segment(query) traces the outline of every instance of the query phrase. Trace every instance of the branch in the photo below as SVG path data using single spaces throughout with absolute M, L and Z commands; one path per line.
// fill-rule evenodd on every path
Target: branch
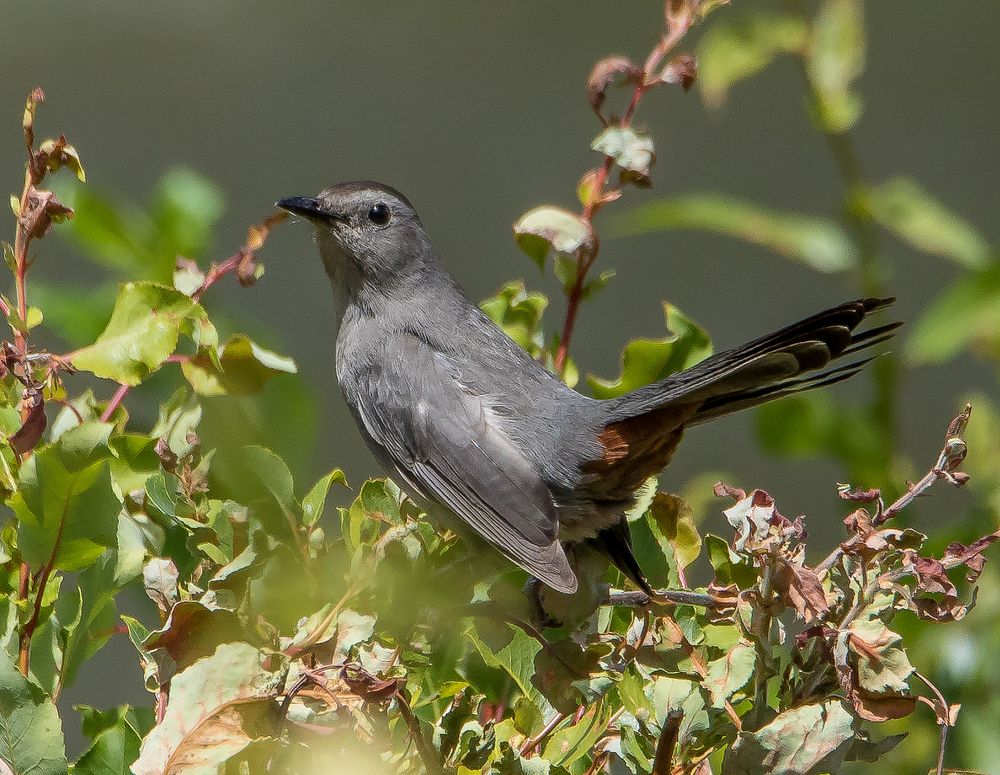
M 432 747 L 427 741 L 423 734 L 418 720 L 414 715 L 405 696 L 404 692 L 401 688 L 396 691 L 394 697 L 397 701 L 401 715 L 405 722 L 428 775 L 444 775 L 444 771 Z
M 680 728 L 684 715 L 683 711 L 679 709 L 673 709 L 667 712 L 666 719 L 657 743 L 652 771 L 651 775 L 670 775 L 674 748 L 677 742 Z
M 917 482 L 909 486 L 908 491 L 887 507 L 882 507 L 880 498 L 877 512 L 872 521 L 873 527 L 879 527 L 896 516 L 914 501 L 925 494 L 938 480 L 944 480 L 956 487 L 964 485 L 968 481 L 969 475 L 955 471 L 966 457 L 967 447 L 962 437 L 971 415 L 972 405 L 967 403 L 962 412 L 950 421 L 946 434 L 945 443 L 935 462 L 924 476 Z M 846 550 L 858 544 L 862 540 L 859 535 L 855 535 L 846 542 L 839 545 L 823 560 L 815 568 L 821 579 L 840 559 Z
M 664 13 L 666 21 L 666 32 L 647 57 L 641 73 L 637 74 L 630 101 L 624 115 L 618 125 L 622 127 L 630 127 L 642 98 L 658 81 L 652 75 L 664 58 L 682 39 L 694 21 L 689 10 L 678 14 L 671 13 L 671 0 L 664 2 Z M 596 260 L 599 247 L 595 232 L 595 242 L 592 247 L 577 253 L 577 269 L 575 281 L 568 295 L 566 312 L 553 363 L 555 373 L 562 377 L 567 363 L 570 343 L 586 285 L 586 278 Z M 606 202 L 605 187 L 615 163 L 614 157 L 606 156 L 603 165 L 595 171 L 593 183 L 594 192 L 581 212 L 581 219 L 589 225 L 593 225 L 593 219 L 600 207 Z

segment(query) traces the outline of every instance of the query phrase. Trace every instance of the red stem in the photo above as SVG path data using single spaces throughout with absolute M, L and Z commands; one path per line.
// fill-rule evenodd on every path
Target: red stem
M 553 364 L 555 372 L 561 377 L 564 373 L 568 358 L 569 348 L 585 287 L 587 275 L 595 262 L 599 249 L 599 245 L 586 252 L 580 251 L 577 255 L 577 272 L 576 279 L 568 295 L 566 313 Z M 657 68 L 664 58 L 677 44 L 691 26 L 691 19 L 672 20 L 667 13 L 667 32 L 646 58 L 640 80 L 634 87 L 629 104 L 618 126 L 629 128 L 644 94 L 656 83 L 648 83 L 651 73 Z M 597 172 L 594 183 L 595 191 L 581 213 L 582 220 L 592 225 L 595 214 L 603 203 L 604 188 L 614 165 L 614 159 L 608 155 Z
M 130 386 L 126 384 L 120 384 L 118 388 L 109 401 L 107 406 L 99 418 L 101 422 L 108 422 L 116 410 L 121 404 L 126 394 L 128 393 Z

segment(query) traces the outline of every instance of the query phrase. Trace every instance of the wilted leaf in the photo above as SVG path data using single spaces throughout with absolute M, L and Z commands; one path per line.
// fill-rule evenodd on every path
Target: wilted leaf
M 178 600 L 178 570 L 173 561 L 167 558 L 151 558 L 145 565 L 143 569 L 143 585 L 147 595 L 156 605 L 165 616 Z
M 871 188 L 865 193 L 863 201 L 870 214 L 884 227 L 919 250 L 948 258 L 967 269 L 980 270 L 988 267 L 991 259 L 990 245 L 970 223 L 948 209 L 915 182 L 905 178 L 898 178 Z
M 42 690 L 20 674 L 5 651 L 0 654 L 0 767 L 4 768 L 4 775 L 65 775 L 67 768 L 61 722 L 55 706 Z
M 840 701 L 833 700 L 820 704 L 803 705 L 781 713 L 769 723 L 756 732 L 740 732 L 735 742 L 727 752 L 722 771 L 723 775 L 816 775 L 838 771 L 854 736 L 854 719 Z
M 805 48 L 808 34 L 805 23 L 800 19 L 787 15 L 760 12 L 743 19 L 726 19 L 709 27 L 700 39 L 698 50 L 699 83 L 705 100 L 709 105 L 718 106 L 723 103 L 733 85 L 763 70 L 780 54 L 798 52 Z
M 818 271 L 827 272 L 847 271 L 856 268 L 858 261 L 857 249 L 843 227 L 827 218 L 771 210 L 741 199 L 713 194 L 691 194 L 648 203 L 616 217 L 612 222 L 612 231 L 617 235 L 633 235 L 672 229 L 694 229 L 721 234 L 763 246 L 785 257 L 799 261 Z
M 297 374 L 297 368 L 293 360 L 261 347 L 243 334 L 237 334 L 230 338 L 226 344 L 220 347 L 217 361 L 204 351 L 181 363 L 182 371 L 194 390 L 201 395 L 246 395 L 261 392 L 269 379 L 279 374 Z
M 105 329 L 95 342 L 72 353 L 69 358 L 75 368 L 130 385 L 136 385 L 161 366 L 174 351 L 181 333 L 204 332 L 204 325 L 210 325 L 203 309 L 188 297 L 176 290 L 147 282 L 124 284 L 119 293 L 111 319 Z M 202 344 L 215 344 L 210 340 Z M 200 325 L 196 330 L 192 324 Z
M 134 775 L 215 775 L 225 761 L 241 751 L 260 735 L 269 733 L 273 726 L 269 723 L 263 724 L 284 681 L 285 669 L 267 670 L 262 665 L 263 654 L 247 643 L 227 643 L 219 646 L 211 656 L 199 660 L 172 678 L 169 704 L 163 721 L 152 730 L 143 741 L 139 758 L 132 767 Z
M 824 588 L 815 571 L 794 561 L 780 560 L 772 581 L 774 589 L 782 595 L 804 621 L 808 624 L 820 619 L 828 612 L 829 608 Z
M 663 306 L 668 336 L 658 340 L 648 339 L 633 340 L 626 345 L 621 358 L 622 369 L 618 379 L 610 380 L 588 375 L 587 381 L 595 398 L 605 399 L 618 396 L 642 386 L 653 383 L 699 362 L 712 353 L 711 341 L 703 329 L 670 303 L 664 301 Z
M 587 84 L 588 100 L 594 112 L 601 116 L 601 109 L 606 98 L 607 91 L 616 78 L 624 76 L 625 80 L 634 80 L 641 74 L 641 70 L 625 56 L 609 56 L 597 62 L 589 75 Z
M 522 250 L 538 264 L 540 269 L 544 270 L 545 261 L 550 252 L 573 254 L 578 252 L 589 253 L 594 250 L 596 238 L 590 224 L 578 216 L 562 208 L 548 205 L 537 207 L 525 213 L 513 226 L 515 239 Z

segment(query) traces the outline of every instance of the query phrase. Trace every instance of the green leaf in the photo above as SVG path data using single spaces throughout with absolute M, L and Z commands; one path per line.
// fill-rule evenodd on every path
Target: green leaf
M 932 302 L 917 321 L 906 344 L 906 355 L 915 363 L 940 363 L 950 360 L 968 347 L 994 358 L 1000 358 L 1000 261 L 987 271 L 970 274 L 960 279 Z
M 597 742 L 606 732 L 612 711 L 605 702 L 597 702 L 594 706 L 590 707 L 577 722 L 560 728 L 550 737 L 541 754 L 555 766 L 568 767 L 590 753 Z
M 689 194 L 646 204 L 616 217 L 610 225 L 615 235 L 626 236 L 673 229 L 695 229 L 725 235 L 765 247 L 787 258 L 799 261 L 820 272 L 839 272 L 855 269 L 858 265 L 857 249 L 843 227 L 831 220 L 823 217 L 781 212 L 762 207 L 742 199 L 712 194 Z
M 707 664 L 708 672 L 705 683 L 711 695 L 713 708 L 722 708 L 727 700 L 747 684 L 754 672 L 756 653 L 753 645 L 741 641 L 736 644 L 723 656 Z
M 504 285 L 496 295 L 481 302 L 479 307 L 512 339 L 523 349 L 536 358 L 544 343 L 542 328 L 543 315 L 548 303 L 547 297 L 538 292 L 528 292 L 523 281 L 514 281 Z
M 316 524 L 323 514 L 326 500 L 330 487 L 335 483 L 348 487 L 345 473 L 339 468 L 333 470 L 318 480 L 302 500 L 303 522 L 306 526 L 312 526 Z
M 742 19 L 727 18 L 707 28 L 698 45 L 698 83 L 708 105 L 718 106 L 724 103 L 733 85 L 762 71 L 780 54 L 804 51 L 808 35 L 805 23 L 801 19 L 784 14 L 761 12 Z
M 742 775 L 750 773 L 762 775 L 818 775 L 825 773 L 837 772 L 855 735 L 853 716 L 838 699 L 818 704 L 803 705 L 781 713 L 769 723 L 756 732 L 739 732 L 735 742 L 727 752 L 722 771 L 723 775 Z
M 117 517 L 122 507 L 112 489 L 107 459 L 110 454 L 105 442 L 107 437 L 103 423 L 86 423 L 64 433 L 57 442 L 43 447 L 25 462 L 20 471 L 20 488 L 8 502 L 19 518 L 18 541 L 26 560 L 35 570 L 46 564 L 62 570 L 74 571 L 83 569 L 95 561 L 106 549 L 115 545 L 117 530 Z
M 693 563 L 700 555 L 702 544 L 701 537 L 695 524 L 692 508 L 680 496 L 661 492 L 656 494 L 649 510 L 649 516 L 657 526 L 660 533 L 669 544 L 678 565 L 682 569 Z
M 139 757 L 132 768 L 133 775 L 161 775 L 165 772 L 182 771 L 187 775 L 216 775 L 227 760 L 246 748 L 259 735 L 268 735 L 274 726 L 262 723 L 270 710 L 272 700 L 281 689 L 286 671 L 284 666 L 269 671 L 262 664 L 264 657 L 256 648 L 246 643 L 224 643 L 216 648 L 212 655 L 199 660 L 172 678 L 169 704 L 164 719 L 143 740 Z M 281 664 L 272 654 L 270 662 Z
M 67 770 L 61 721 L 54 705 L 41 689 L 20 674 L 8 655 L 0 652 L 0 765 L 3 772 L 15 775 L 65 775 Z
M 219 351 L 218 358 L 214 359 L 207 351 L 181 363 L 183 374 L 196 392 L 202 395 L 247 395 L 261 392 L 269 379 L 276 375 L 297 373 L 297 368 L 293 360 L 261 347 L 243 334 L 236 334 Z
M 75 706 L 83 717 L 84 733 L 91 738 L 90 746 L 74 765 L 73 775 L 122 775 L 129 772 L 129 767 L 138 757 L 140 748 L 141 734 L 129 706 L 120 706 L 108 712 L 101 712 L 86 706 Z
M 587 221 L 563 208 L 545 205 L 537 207 L 525 213 L 513 226 L 514 237 L 521 249 L 538 264 L 540 270 L 544 270 L 545 260 L 551 251 L 564 254 L 589 253 L 595 248 L 596 240 L 592 227 Z
M 608 126 L 591 144 L 592 149 L 609 157 L 625 171 L 624 179 L 631 182 L 648 183 L 649 172 L 656 159 L 654 143 L 651 136 L 646 133 L 637 131 L 630 127 Z
M 817 96 L 817 118 L 823 130 L 834 133 L 846 132 L 857 121 L 861 113 L 861 100 L 851 87 L 863 70 L 865 54 L 865 37 L 863 7 L 860 0 L 824 0 L 812 28 L 813 34 L 806 56 L 806 70 Z
M 708 335 L 693 321 L 668 302 L 663 302 L 663 308 L 668 336 L 658 340 L 648 339 L 638 339 L 627 343 L 622 355 L 620 376 L 615 379 L 604 379 L 588 374 L 587 381 L 595 398 L 604 399 L 615 397 L 645 385 L 655 382 L 695 364 L 711 354 L 712 346 Z
M 872 217 L 896 236 L 921 251 L 947 258 L 968 269 L 979 270 L 989 266 L 992 252 L 990 246 L 981 233 L 967 221 L 948 209 L 943 204 L 915 182 L 905 178 L 897 178 L 867 189 L 862 199 L 865 207 Z
M 69 358 L 75 368 L 130 385 L 137 385 L 161 366 L 174 351 L 181 333 L 194 333 L 193 324 L 211 326 L 203 309 L 188 297 L 174 289 L 148 282 L 126 283 L 120 290 L 110 322 L 95 342 L 72 353 Z
M 486 664 L 491 667 L 501 669 L 511 677 L 521 692 L 537 707 L 545 709 L 549 708 L 548 702 L 532 682 L 535 672 L 535 659 L 541 648 L 540 643 L 519 628 L 512 625 L 505 625 L 502 629 L 505 635 L 509 633 L 511 637 L 502 647 L 493 649 L 483 641 L 475 628 L 468 629 L 465 634 L 468 639 L 475 647 Z
M 253 473 L 278 505 L 289 512 L 298 511 L 298 505 L 295 499 L 293 478 L 285 462 L 272 451 L 259 446 L 246 446 L 244 450 L 244 458 Z
M 114 554 L 109 552 L 104 555 L 101 560 L 85 570 L 78 579 L 78 587 L 81 603 L 78 622 L 71 632 L 64 647 L 62 665 L 62 684 L 64 688 L 73 684 L 82 666 L 108 643 L 114 633 L 118 617 L 115 601 L 115 596 L 120 589 L 115 576 L 116 564 Z
M 213 231 L 224 211 L 224 199 L 220 190 L 211 180 L 189 169 L 177 168 L 167 172 L 160 180 L 155 191 L 151 210 L 162 252 L 169 250 L 176 256 L 194 257 L 203 254 L 210 245 Z

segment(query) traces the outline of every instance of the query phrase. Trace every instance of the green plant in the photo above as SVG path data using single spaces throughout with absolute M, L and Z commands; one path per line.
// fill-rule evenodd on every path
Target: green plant
M 773 411 L 797 413 L 795 438 L 777 432 L 774 415 L 761 421 L 769 449 L 836 454 L 860 484 L 883 483 L 887 491 L 841 486 L 847 536 L 817 564 L 807 561 L 805 520 L 781 515 L 771 494 L 717 484 L 733 536 L 701 535 L 691 502 L 706 500 L 707 482 L 692 483 L 681 498 L 648 481 L 630 520 L 638 558 L 653 582 L 672 591 L 648 609 L 606 604 L 621 578 L 604 568 L 585 568 L 582 593 L 558 609 L 563 627 L 539 629 L 521 593 L 524 573 L 469 553 L 454 534 L 434 528 L 389 479 L 369 480 L 340 508 L 327 504 L 348 486 L 337 468 L 305 488 L 291 474 L 305 405 L 292 360 L 261 347 L 210 304 L 210 287 L 230 276 L 251 285 L 264 274 L 257 253 L 282 216 L 264 218 L 232 256 L 201 270 L 222 199 L 209 183 L 186 171 L 167 175 L 148 209 L 123 206 L 79 186 L 61 198 L 41 186 L 64 166 L 85 180 L 80 156 L 64 137 L 35 143 L 38 90 L 27 101 L 23 124 L 27 161 L 23 192 L 12 198 L 16 236 L 3 250 L 14 279 L 15 299 L 0 298 L 12 334 L 0 353 L 0 483 L 11 516 L 0 531 L 0 760 L 13 773 L 225 773 L 357 771 L 588 775 L 614 768 L 635 773 L 820 773 L 887 755 L 904 738 L 877 726 L 929 706 L 939 730 L 938 773 L 959 708 L 911 663 L 906 646 L 922 637 L 911 622 L 963 620 L 995 531 L 979 536 L 974 519 L 931 537 L 892 522 L 935 482 L 963 485 L 967 437 L 975 450 L 967 464 L 996 506 L 996 413 L 986 400 L 953 419 L 938 457 L 915 486 L 894 478 L 894 384 L 899 365 L 888 361 L 875 376 L 876 398 L 863 410 L 785 401 Z M 566 314 L 556 336 L 544 334 L 545 296 L 512 282 L 482 306 L 517 342 L 572 384 L 579 375 L 570 353 L 574 323 L 586 301 L 612 278 L 607 271 L 592 279 L 601 244 L 593 217 L 631 186 L 649 186 L 655 144 L 632 123 L 643 97 L 659 86 L 690 87 L 700 72 L 693 57 L 673 54 L 691 27 L 721 3 L 710 0 L 667 0 L 663 34 L 641 67 L 621 56 L 601 60 L 589 78 L 588 99 L 603 128 L 592 144 L 603 160 L 579 182 L 580 214 L 550 204 L 531 210 L 514 225 L 516 240 L 545 270 L 549 259 L 566 292 Z M 911 346 L 918 357 L 942 357 L 969 341 L 996 358 L 994 273 L 996 257 L 963 225 L 909 185 L 870 190 L 853 173 L 848 181 L 844 227 L 820 218 L 771 212 L 728 197 L 697 195 L 642 206 L 613 222 L 616 229 L 697 227 L 752 239 L 825 271 L 857 271 L 864 292 L 882 292 L 883 258 L 870 242 L 879 223 L 926 247 L 961 256 L 971 270 L 918 327 Z M 839 154 L 859 108 L 851 86 L 859 66 L 859 2 L 825 0 L 814 20 L 798 9 L 738 26 L 708 27 L 699 58 L 704 94 L 714 100 L 781 51 L 802 56 L 818 122 Z M 62 693 L 114 636 L 133 642 L 151 700 L 146 707 L 76 708 L 89 746 L 69 765 L 61 730 L 73 713 L 56 707 Z M 617 379 L 587 378 L 592 393 L 609 397 L 691 364 L 712 351 L 709 336 L 674 306 L 664 304 L 668 337 L 628 343 Z M 55 224 L 72 218 L 72 241 L 123 281 L 116 293 L 27 284 L 35 245 Z M 119 615 L 117 601 L 137 587 L 150 599 L 143 616 Z M 605 111 L 613 81 L 625 81 L 630 95 L 621 117 Z M 955 314 L 975 311 L 975 333 L 932 322 Z M 157 405 L 156 417 L 129 414 L 134 390 Z M 39 325 L 68 343 L 68 353 L 37 345 Z M 875 419 L 869 433 L 858 435 L 859 418 Z

